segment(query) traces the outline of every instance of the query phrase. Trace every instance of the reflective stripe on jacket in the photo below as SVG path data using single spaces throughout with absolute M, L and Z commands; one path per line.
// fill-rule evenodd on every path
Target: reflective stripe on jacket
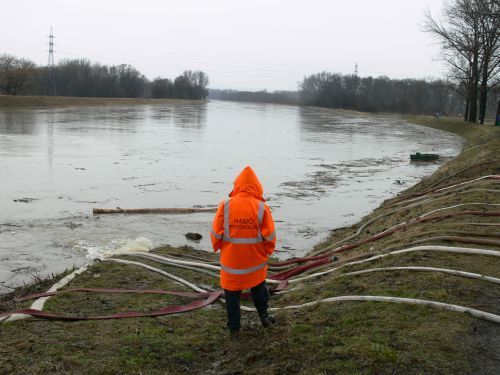
M 231 197 L 219 205 L 212 227 L 211 238 L 214 251 L 221 250 L 220 260 L 221 264 L 220 281 L 222 288 L 229 290 L 241 290 L 250 288 L 259 284 L 267 277 L 267 258 L 273 253 L 276 240 L 274 224 L 270 210 L 262 198 L 262 187 L 251 167 L 246 167 L 235 181 L 234 188 L 230 195 Z

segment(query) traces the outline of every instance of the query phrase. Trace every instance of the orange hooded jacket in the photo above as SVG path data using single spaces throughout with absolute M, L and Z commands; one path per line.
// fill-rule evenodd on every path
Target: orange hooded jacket
M 276 240 L 274 222 L 269 207 L 264 203 L 263 190 L 259 180 L 251 167 L 247 166 L 239 175 L 234 182 L 234 190 L 229 194 L 230 198 L 220 203 L 213 222 L 211 234 L 211 240 L 214 251 L 221 250 L 220 263 L 221 263 L 220 282 L 222 288 L 233 291 L 246 289 L 256 286 L 265 280 L 267 275 L 267 259 L 274 251 Z

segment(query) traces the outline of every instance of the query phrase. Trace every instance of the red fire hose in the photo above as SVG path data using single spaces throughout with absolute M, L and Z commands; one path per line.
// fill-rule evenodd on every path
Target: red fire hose
M 57 292 L 39 293 L 17 299 L 15 301 L 22 301 L 30 299 L 64 293 L 75 292 L 117 293 L 161 294 L 166 295 L 172 295 L 193 298 L 201 298 L 185 305 L 174 305 L 150 312 L 139 312 L 131 311 L 109 315 L 95 316 L 69 316 L 50 312 L 31 309 L 24 309 L 2 314 L 0 314 L 0 318 L 13 314 L 26 314 L 35 317 L 53 320 L 64 320 L 68 321 L 89 320 L 99 320 L 127 318 L 146 317 L 153 317 L 180 313 L 189 311 L 209 305 L 221 297 L 222 291 L 197 293 L 187 292 L 178 292 L 159 290 L 142 290 L 104 289 L 80 288 L 78 289 L 69 289 Z
M 57 294 L 75 292 L 118 293 L 131 293 L 172 295 L 190 298 L 200 298 L 186 305 L 176 305 L 165 307 L 155 311 L 142 313 L 133 311 L 99 316 L 70 316 L 44 311 L 33 309 L 26 309 L 0 314 L 0 319 L 12 314 L 25 314 L 45 319 L 75 321 L 80 320 L 98 320 L 139 317 L 151 317 L 174 314 L 190 311 L 196 309 L 209 305 L 221 297 L 223 293 L 222 291 L 206 292 L 179 292 L 159 290 L 142 290 L 134 289 L 130 290 L 116 289 L 82 288 L 77 288 L 53 292 L 38 293 L 28 296 L 15 299 L 17 302 L 36 298 L 52 296 Z M 450 217 L 467 215 L 486 216 L 500 216 L 500 211 L 462 211 L 432 216 L 420 217 L 398 225 L 394 227 L 352 244 L 344 245 L 321 255 L 310 257 L 297 258 L 282 262 L 275 263 L 272 265 L 280 266 L 298 263 L 311 262 L 277 274 L 272 275 L 270 279 L 283 281 L 277 287 L 272 290 L 274 292 L 281 291 L 287 286 L 289 278 L 305 271 L 322 265 L 331 262 L 331 255 L 349 250 L 368 242 L 374 241 L 392 234 L 410 225 L 434 220 L 438 220 Z
M 392 228 L 374 235 L 368 238 L 354 243 L 341 246 L 338 248 L 317 256 L 291 259 L 287 261 L 273 263 L 272 266 L 281 266 L 299 263 L 312 262 L 303 266 L 299 266 L 290 270 L 275 274 L 268 278 L 275 280 L 284 280 L 308 270 L 322 265 L 331 261 L 330 257 L 334 254 L 343 252 L 357 247 L 363 244 L 374 241 L 392 234 L 411 225 L 434 220 L 439 220 L 450 217 L 467 215 L 484 216 L 500 216 L 500 211 L 463 211 L 418 218 Z

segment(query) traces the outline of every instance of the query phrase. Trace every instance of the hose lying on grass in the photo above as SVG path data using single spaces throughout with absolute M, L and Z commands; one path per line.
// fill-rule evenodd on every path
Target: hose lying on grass
M 133 252 L 131 253 L 127 253 L 127 255 L 142 257 L 142 258 L 159 261 L 161 263 L 174 266 L 177 265 L 182 265 L 189 266 L 194 268 L 198 267 L 211 269 L 214 270 L 220 270 L 220 266 L 211 265 L 206 263 L 189 261 L 185 261 L 174 259 L 169 258 L 155 254 L 149 253 L 137 253 Z M 270 279 L 266 279 L 266 282 L 273 284 L 280 284 L 280 281 Z M 218 277 L 220 275 L 214 275 Z
M 212 270 L 218 271 L 220 270 L 220 266 L 209 264 L 203 262 L 197 261 L 189 261 L 178 259 L 169 258 L 164 256 L 161 256 L 157 254 L 141 252 L 132 252 L 125 255 L 136 256 L 146 258 L 150 258 L 154 260 L 160 260 L 166 264 L 177 264 L 182 265 L 199 267 Z
M 443 229 L 441 230 L 431 230 L 422 232 L 414 233 L 405 233 L 405 236 L 409 235 L 418 237 L 425 236 L 442 236 L 446 235 L 453 236 L 464 236 L 481 237 L 500 238 L 500 232 L 492 233 L 494 232 L 481 232 L 469 231 L 459 230 Z M 457 223 L 463 225 L 467 223 Z
M 481 202 L 473 202 L 469 203 L 464 203 L 451 206 L 443 207 L 430 211 L 420 216 L 422 218 L 430 215 L 434 213 L 451 209 L 466 206 L 472 206 L 470 205 L 478 206 L 476 205 L 485 206 L 500 206 L 500 204 L 493 204 Z
M 381 296 L 338 296 L 310 302 L 298 305 L 271 308 L 268 310 L 273 311 L 295 309 L 303 308 L 313 306 L 319 304 L 336 302 L 355 301 L 380 302 L 387 302 L 408 304 L 425 306 L 447 311 L 450 311 L 464 313 L 472 316 L 478 318 L 500 324 L 500 316 L 479 310 L 457 305 L 418 299 Z
M 450 236 L 435 236 L 431 237 L 414 241 L 413 240 L 412 244 L 419 244 L 431 241 L 442 241 L 473 244 L 487 245 L 496 246 L 500 247 L 500 241 L 496 240 L 489 239 L 483 238 L 468 237 Z
M 161 274 L 190 288 L 198 292 L 206 292 L 206 290 L 202 289 L 196 285 L 182 278 L 167 272 L 143 263 L 132 261 L 120 259 L 112 258 L 102 260 L 105 262 L 113 262 L 123 264 L 135 265 L 141 267 L 148 269 L 151 271 Z
M 405 200 L 408 198 L 425 196 L 432 193 L 439 192 L 440 192 L 451 189 L 461 186 L 477 182 L 483 180 L 487 179 L 498 180 L 500 179 L 500 175 L 486 175 L 478 178 L 473 179 L 458 183 L 447 185 L 441 188 L 434 188 L 429 190 L 425 190 L 422 192 L 412 194 L 408 196 L 404 197 L 403 196 L 401 200 L 396 199 L 396 201 L 400 201 Z
M 500 279 L 494 277 L 463 271 L 451 269 L 430 267 L 416 266 L 406 266 L 402 267 L 393 267 L 375 268 L 367 269 L 345 273 L 337 275 L 336 277 L 341 277 L 352 276 L 369 273 L 377 272 L 400 271 L 411 271 L 434 272 L 443 273 L 452 275 L 457 276 L 481 280 L 497 284 L 500 284 Z
M 345 266 L 362 263 L 391 255 L 420 250 L 444 251 L 471 254 L 478 254 L 499 256 L 500 252 L 491 250 L 436 246 L 422 246 L 395 251 L 385 254 L 378 255 L 362 260 L 353 262 L 322 272 L 309 275 L 301 278 L 288 279 L 294 275 L 330 262 L 329 256 L 334 253 L 341 252 L 358 246 L 364 243 L 382 238 L 409 225 L 431 220 L 436 220 L 459 215 L 469 215 L 500 216 L 500 211 L 464 211 L 435 216 L 428 215 L 439 211 L 466 205 L 466 204 L 453 206 L 437 209 L 406 222 L 398 224 L 365 240 L 337 248 L 327 253 L 326 252 L 336 244 L 331 245 L 320 251 L 323 255 L 316 257 L 307 257 L 284 262 L 277 262 L 275 266 L 284 266 L 295 263 L 310 262 L 318 259 L 320 262 L 313 262 L 308 264 L 277 275 L 276 279 L 267 281 L 274 283 L 281 283 L 281 280 L 288 280 L 292 283 L 301 281 L 327 274 Z M 200 293 L 206 293 L 204 290 L 184 279 L 146 264 L 120 259 L 107 259 L 106 261 L 140 266 L 168 277 L 187 286 Z M 192 262 L 162 257 L 157 255 L 141 253 L 140 256 L 172 265 L 192 267 L 188 269 L 199 267 L 215 270 L 219 270 L 218 266 L 201 262 Z M 439 193 L 474 183 L 489 178 L 499 180 L 500 176 L 491 175 L 433 190 L 432 193 Z M 48 291 L 56 291 L 67 284 L 78 274 L 87 270 L 88 264 L 67 276 L 51 287 Z M 11 314 L 0 318 L 0 322 L 22 319 L 31 316 L 24 314 Z M 42 311 L 45 301 L 51 297 L 47 296 L 38 299 L 32 305 L 32 310 Z M 358 234 L 372 222 L 391 213 L 386 213 L 366 223 L 358 230 Z M 366 298 L 370 296 L 345 296 L 336 298 Z M 242 306 L 244 311 L 254 311 L 254 309 Z M 432 303 L 440 305 L 447 305 L 425 300 L 424 303 Z M 468 309 L 460 306 L 449 305 L 462 309 Z M 330 302 L 334 299 L 327 299 L 322 302 Z M 375 298 L 392 298 L 386 297 L 371 296 Z M 420 195 L 419 199 L 430 193 Z M 320 303 L 316 301 L 308 304 Z M 471 203 L 475 205 L 484 203 Z M 401 208 L 406 210 L 408 207 Z M 288 308 L 297 308 L 293 306 Z M 485 314 L 489 313 L 478 312 Z
M 459 247 L 452 247 L 433 245 L 428 245 L 424 246 L 418 246 L 394 251 L 383 254 L 373 256 L 369 258 L 351 262 L 320 272 L 297 278 L 292 278 L 287 281 L 291 284 L 296 283 L 326 275 L 345 267 L 381 259 L 388 256 L 408 253 L 418 251 L 431 251 L 446 252 L 464 254 L 484 255 L 491 256 L 500 257 L 500 251 L 483 249 Z
M 337 275 L 333 276 L 333 278 L 338 278 L 358 275 L 377 272 L 406 271 L 415 271 L 430 272 L 443 273 L 456 276 L 480 280 L 500 285 L 500 279 L 493 277 L 480 274 L 474 273 L 458 270 L 442 268 L 419 266 L 399 266 L 395 267 L 391 267 L 373 268 L 344 273 Z M 285 294 L 295 290 L 302 289 L 303 286 L 300 286 L 292 288 L 277 292 L 276 294 Z
M 454 198 L 458 195 L 463 194 L 467 194 L 475 192 L 489 193 L 487 194 L 490 195 L 500 193 L 500 189 L 491 189 L 481 188 L 471 189 L 470 186 L 465 186 L 456 190 L 441 192 L 443 193 L 433 194 L 432 196 L 428 196 L 416 198 L 391 205 L 387 206 L 387 208 L 391 208 L 397 206 L 401 206 L 401 208 L 410 208 L 421 204 L 432 203 L 438 200 L 449 198 Z M 500 182 L 489 182 L 489 185 L 493 184 L 500 185 Z M 479 181 L 483 184 L 488 181 Z
M 14 302 L 22 302 L 33 299 L 42 297 L 59 295 L 77 292 L 88 292 L 108 294 L 125 294 L 129 293 L 134 294 L 145 294 L 164 295 L 168 295 L 189 298 L 197 298 L 204 293 L 192 292 L 168 291 L 160 289 L 126 289 L 104 288 L 90 288 L 84 287 L 82 288 L 72 288 L 64 289 L 52 292 L 42 292 L 36 293 L 21 297 L 14 298 Z
M 305 303 L 300 305 L 296 305 L 270 308 L 269 310 L 273 311 L 295 309 L 308 307 L 323 303 L 351 301 L 388 302 L 421 305 L 447 311 L 465 313 L 478 318 L 500 324 L 500 316 L 486 312 L 462 306 L 420 299 L 394 297 L 380 296 L 338 296 Z M 134 312 L 120 313 L 106 316 L 92 317 L 76 317 L 66 316 L 48 312 L 43 312 L 39 310 L 28 309 L 24 310 L 27 314 L 47 319 L 68 320 L 82 320 L 128 318 L 142 316 L 151 316 L 162 315 L 161 311 L 150 313 L 138 313 Z M 200 288 L 184 279 L 175 276 L 172 278 L 197 291 L 211 294 L 207 300 L 202 302 L 196 300 L 193 304 L 198 303 L 197 307 L 202 307 L 217 300 L 221 296 L 221 292 L 205 292 Z M 173 275 L 150 266 L 137 262 L 127 261 L 116 259 L 107 260 L 123 264 L 130 264 L 143 267 L 150 270 L 171 278 Z M 241 309 L 245 311 L 255 311 L 255 309 L 241 306 Z M 177 305 L 161 309 L 164 310 L 171 308 L 176 309 Z M 491 252 L 484 249 L 483 252 Z M 360 261 L 355 263 L 360 263 L 365 261 Z M 446 270 L 451 271 L 459 272 L 454 270 Z M 358 274 L 363 271 L 357 271 Z M 190 311 L 185 309 L 182 311 Z M 407 251 L 412 249 L 405 249 Z
M 192 260 L 184 261 L 181 258 L 177 259 L 168 258 L 160 256 L 156 254 L 150 253 L 128 253 L 124 255 L 139 257 L 145 259 L 156 261 L 163 264 L 174 267 L 191 270 L 195 272 L 202 273 L 218 278 L 220 275 L 213 272 L 208 271 L 203 268 L 209 268 L 215 270 L 220 270 L 220 266 L 219 263 L 212 262 L 208 263 L 198 258 L 196 262 L 194 262 Z M 269 266 L 268 270 L 281 270 L 291 268 L 287 266 L 281 267 L 275 267 Z M 192 265 L 185 265 L 187 261 Z M 272 283 L 275 280 L 268 280 Z
M 392 207 L 406 204 L 422 200 L 429 199 L 431 196 L 435 198 L 457 193 L 464 190 L 470 189 L 470 186 L 461 185 L 459 186 L 455 186 L 450 190 L 446 190 L 438 192 L 437 190 L 424 195 L 406 199 L 400 200 L 387 206 Z M 491 181 L 483 180 L 474 181 L 469 184 L 476 185 L 485 185 L 485 184 L 497 186 L 500 183 L 496 180 Z M 495 189 L 486 189 L 492 192 L 499 192 Z
M 500 180 L 500 175 L 487 175 L 481 177 L 466 181 L 459 183 L 454 184 L 447 186 L 434 190 L 435 192 L 439 192 L 455 188 L 456 187 L 465 185 L 473 183 L 477 181 L 483 180 L 485 179 Z
M 500 223 L 496 223 L 480 222 L 465 222 L 461 223 L 451 223 L 447 225 L 460 226 L 464 226 L 462 225 L 469 226 L 500 226 Z
M 177 254 L 169 254 L 169 256 L 176 258 L 182 259 L 186 259 L 201 262 L 207 264 L 215 265 L 219 265 L 219 263 L 218 261 L 208 260 L 201 257 L 198 257 L 187 254 L 181 254 L 183 255 Z
M 445 176 L 431 185 L 426 189 L 423 191 L 429 191 L 448 179 L 456 176 L 471 169 L 478 167 L 483 167 L 490 164 L 499 162 L 500 164 L 500 159 L 495 159 L 472 165 L 462 169 L 449 175 Z M 471 149 L 471 147 L 470 147 L 463 150 L 464 151 Z M 474 145 L 476 146 L 472 146 L 472 147 L 476 147 L 480 145 Z
M 487 245 L 496 246 L 500 246 L 500 241 L 484 238 L 470 237 L 448 236 L 434 236 L 432 237 L 428 237 L 421 239 L 417 239 L 408 243 L 404 244 L 404 246 L 414 246 L 428 242 L 433 241 L 440 241 L 461 243 Z M 383 244 L 383 249 L 386 251 L 391 251 L 397 249 L 401 247 L 401 245 L 397 243 L 402 239 L 397 239 Z M 421 235 L 417 233 L 416 237 L 421 237 Z
M 318 255 L 327 251 L 330 249 L 334 248 L 339 245 L 355 238 L 361 234 L 367 227 L 376 221 L 382 218 L 390 215 L 397 212 L 403 211 L 408 209 L 425 203 L 429 203 L 443 198 L 430 199 L 432 200 L 411 204 L 413 205 L 403 207 L 389 211 L 376 217 L 369 220 L 360 227 L 354 234 L 320 249 L 310 252 L 310 256 Z M 419 216 L 424 217 L 430 214 L 433 211 L 431 211 Z M 459 194 L 467 193 L 471 191 L 467 191 L 466 192 L 462 192 Z M 478 190 L 486 190 L 484 189 L 475 189 Z M 493 190 L 496 192 L 500 192 L 500 191 Z M 488 205 L 487 202 L 483 204 Z
M 105 315 L 89 316 L 72 316 L 46 311 L 31 309 L 18 310 L 18 312 L 30 316 L 53 320 L 73 321 L 88 320 L 101 320 L 146 317 L 153 317 L 169 315 L 190 311 L 207 306 L 219 299 L 222 294 L 222 291 L 199 293 L 195 293 L 158 290 L 136 290 L 138 289 L 129 290 L 119 289 L 85 288 L 73 289 L 64 290 L 66 293 L 78 291 L 82 291 L 98 293 L 127 293 L 150 294 L 157 294 L 172 295 L 190 298 L 196 298 L 193 302 L 183 305 L 172 305 L 163 307 L 155 311 L 146 312 L 128 311 Z M 24 297 L 24 300 L 32 298 L 36 298 L 36 295 Z M 53 295 L 58 293 L 56 292 L 51 294 L 45 293 L 47 295 Z
M 434 220 L 439 220 L 450 217 L 469 215 L 492 216 L 500 216 L 500 211 L 460 211 L 433 216 L 419 217 L 396 225 L 384 231 L 378 233 L 370 237 L 351 244 L 347 244 L 316 256 L 291 259 L 286 261 L 273 263 L 274 266 L 282 266 L 297 263 L 309 263 L 281 273 L 273 275 L 271 278 L 277 280 L 283 280 L 304 272 L 309 269 L 318 267 L 319 266 L 330 262 L 330 257 L 331 255 L 347 251 L 355 248 L 363 244 L 378 240 L 412 225 Z
M 467 214 L 474 215 L 480 215 L 480 211 L 458 211 L 454 213 L 449 213 L 449 215 L 441 216 L 428 216 L 433 211 L 429 211 L 413 219 L 399 223 L 385 230 L 374 235 L 370 238 L 381 236 L 387 233 L 401 229 L 410 225 L 416 224 L 420 222 L 426 221 L 430 218 L 431 220 L 445 218 L 450 216 L 454 216 Z M 323 254 L 327 252 L 338 244 L 337 242 L 320 249 L 314 253 L 318 255 Z M 363 243 L 369 239 L 357 241 L 359 244 Z M 344 246 L 340 246 L 331 251 L 336 251 Z M 339 242 L 341 243 L 347 241 L 345 239 Z M 286 261 L 289 265 L 292 261 Z M 484 211 L 486 216 L 488 211 Z M 494 212 L 500 212 L 500 211 L 491 211 Z M 284 266 L 283 262 L 280 263 Z M 493 214 L 492 216 L 498 216 Z M 352 246 L 350 245 L 344 245 L 347 246 Z M 363 227 L 359 228 L 362 229 Z
M 127 254 L 125 255 L 129 255 L 151 260 L 173 267 L 177 268 L 186 269 L 199 273 L 201 273 L 217 278 L 220 276 L 214 272 L 208 271 L 208 270 L 192 266 L 189 266 L 172 262 L 167 261 L 150 257 L 142 253 L 137 253 L 135 254 Z
M 412 202 L 408 205 L 404 206 L 394 210 L 393 212 L 397 212 L 403 210 L 430 203 L 434 203 L 437 201 L 445 199 L 450 198 L 456 199 L 456 196 L 461 195 L 480 192 L 481 193 L 487 193 L 491 195 L 490 193 L 500 193 L 500 190 L 495 189 L 491 189 L 481 188 L 470 189 L 470 187 L 464 187 L 457 191 L 453 191 L 445 192 L 434 195 L 431 197 L 424 197 L 418 198 Z M 494 182 L 494 184 L 498 184 L 498 182 Z M 393 207 L 392 205 L 387 207 Z M 400 203 L 405 203 L 404 201 Z
M 457 305 L 419 299 L 383 296 L 338 296 L 305 303 L 304 304 L 270 308 L 270 311 L 288 310 L 308 307 L 324 303 L 352 301 L 381 302 L 387 302 L 408 304 L 425 306 L 447 311 L 464 313 L 474 317 L 500 324 L 500 316 L 479 310 Z M 167 310 L 172 314 L 183 312 L 206 306 L 220 299 L 222 292 L 213 292 L 211 293 L 206 293 L 209 297 L 204 300 L 198 300 L 186 306 L 169 306 L 154 312 L 148 313 L 128 312 L 102 316 L 81 317 L 79 316 L 70 316 L 30 309 L 22 310 L 31 316 L 54 320 L 78 321 L 79 320 L 94 320 L 115 319 L 151 316 L 157 316 L 166 315 Z
M 184 279 L 166 272 L 157 268 L 138 262 L 131 261 L 120 259 L 111 258 L 103 261 L 115 262 L 123 264 L 127 264 L 134 265 L 145 268 L 151 271 L 161 274 L 165 276 L 181 283 L 198 292 L 207 292 L 207 291 Z M 241 306 L 241 310 L 246 311 L 257 311 L 253 308 L 250 308 L 245 306 Z M 225 299 L 220 299 L 221 302 L 225 303 Z
M 60 289 L 65 286 L 78 275 L 82 273 L 88 269 L 89 265 L 89 263 L 74 271 L 60 280 L 49 288 L 47 292 L 54 292 Z M 0 323 L 8 322 L 30 318 L 32 315 L 22 314 L 10 314 L 0 318 Z M 30 308 L 34 310 L 43 310 L 44 304 L 50 298 L 49 296 L 40 298 L 33 302 Z

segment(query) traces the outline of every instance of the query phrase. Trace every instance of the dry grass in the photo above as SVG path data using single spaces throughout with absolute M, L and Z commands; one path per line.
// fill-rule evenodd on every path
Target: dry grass
M 59 107 L 82 106 L 118 105 L 156 104 L 184 104 L 205 103 L 205 101 L 198 100 L 170 99 L 155 99 L 133 98 L 98 98 L 76 97 L 42 96 L 14 96 L 0 95 L 0 108 L 21 107 Z

